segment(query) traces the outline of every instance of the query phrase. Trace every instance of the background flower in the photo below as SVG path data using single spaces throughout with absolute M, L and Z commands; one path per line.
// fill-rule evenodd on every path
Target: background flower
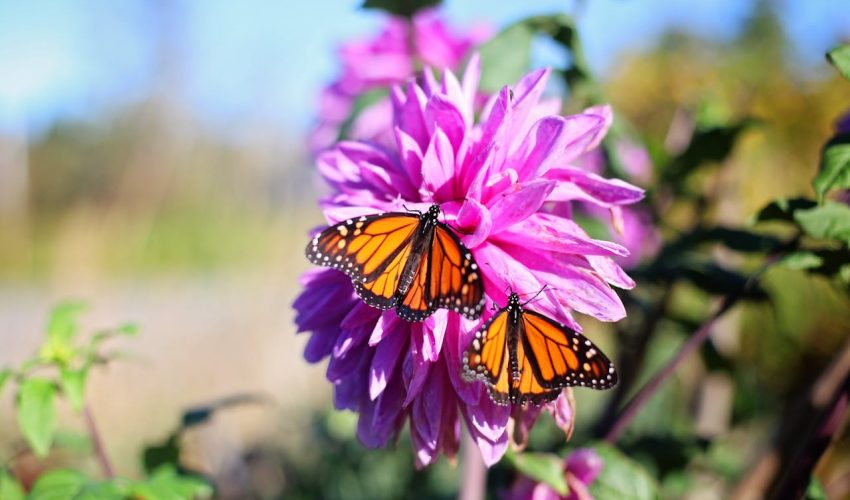
M 629 289 L 634 284 L 612 258 L 629 254 L 620 244 L 592 239 L 568 217 L 549 212 L 543 206 L 580 200 L 608 208 L 634 203 L 643 197 L 642 190 L 622 181 L 606 179 L 573 165 L 574 161 L 600 143 L 610 123 L 610 108 L 601 107 L 568 117 L 556 116 L 560 101 L 542 98 L 550 71 L 536 70 L 491 98 L 476 123 L 474 113 L 480 69 L 477 57 L 473 57 L 460 80 L 448 69 L 439 81 L 427 69 L 416 82 L 392 88 L 393 145 L 386 146 L 366 141 L 344 141 L 317 156 L 318 169 L 333 191 L 320 202 L 328 223 L 374 212 L 441 205 L 443 216 L 474 253 L 484 278 L 487 301 L 504 306 L 508 287 L 520 293 L 536 293 L 549 284 L 534 308 L 581 331 L 573 310 L 606 321 L 619 321 L 626 313 L 611 285 Z M 358 436 L 365 445 L 378 448 L 394 440 L 405 421 L 409 421 L 419 467 L 433 462 L 441 452 L 452 457 L 458 448 L 461 421 L 465 422 L 488 465 L 497 462 L 508 446 L 507 425 L 511 408 L 493 404 L 481 383 L 467 383 L 461 379 L 461 355 L 477 322 L 467 321 L 442 309 L 420 324 L 401 321 L 393 311 L 379 312 L 356 299 L 348 277 L 334 270 L 314 270 L 303 277 L 304 291 L 294 304 L 299 331 L 312 331 L 304 357 L 311 363 L 330 356 L 327 377 L 335 386 L 335 406 L 359 412 Z M 572 406 L 556 401 L 550 406 L 559 421 L 572 423 Z
M 564 462 L 564 475 L 570 492 L 564 497 L 545 483 L 538 483 L 522 475 L 514 485 L 507 497 L 510 500 L 591 500 L 595 498 L 588 492 L 588 487 L 596 478 L 604 467 L 603 459 L 592 449 L 586 448 L 575 450 L 568 455 Z
M 475 26 L 463 33 L 450 29 L 436 9 L 418 11 L 410 20 L 398 17 L 388 17 L 382 31 L 375 37 L 343 43 L 338 51 L 341 68 L 341 75 L 321 92 L 319 103 L 318 124 L 310 136 L 311 149 L 316 152 L 330 146 L 339 139 L 344 125 L 351 116 L 357 99 L 367 93 L 377 91 L 388 91 L 392 85 L 404 82 L 425 65 L 437 68 L 457 68 L 475 46 L 487 39 L 491 30 L 483 25 Z M 390 103 L 384 92 L 368 100 L 349 124 L 346 137 L 356 139 L 381 140 L 389 143 L 392 125 Z

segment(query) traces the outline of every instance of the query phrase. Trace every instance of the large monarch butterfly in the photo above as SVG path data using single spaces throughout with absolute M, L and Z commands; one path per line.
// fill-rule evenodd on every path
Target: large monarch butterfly
M 438 220 L 441 210 L 435 203 L 427 212 L 403 212 L 381 213 L 348 220 L 325 229 L 306 246 L 306 256 L 312 263 L 338 269 L 351 277 L 357 294 L 369 305 L 384 310 L 395 307 L 399 317 L 408 321 L 418 321 L 426 318 L 439 308 L 451 309 L 471 319 L 479 318 L 484 302 L 482 278 L 474 258 L 448 226 Z
M 589 340 L 581 334 L 538 313 L 524 308 L 517 293 L 511 293 L 506 306 L 501 309 L 478 330 L 463 356 L 464 376 L 467 380 L 483 380 L 488 387 L 492 400 L 500 404 L 540 404 L 556 399 L 563 387 L 580 385 L 597 389 L 608 389 L 617 384 L 617 374 L 609 359 Z

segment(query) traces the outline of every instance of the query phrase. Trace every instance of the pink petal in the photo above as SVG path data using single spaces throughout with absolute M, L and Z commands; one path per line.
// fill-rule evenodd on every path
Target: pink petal
M 593 149 L 597 147 L 605 136 L 613 123 L 613 111 L 610 105 L 598 105 L 586 109 L 581 113 L 583 114 L 600 116 L 603 120 L 603 129 L 602 133 L 598 135 L 595 141 L 590 143 L 587 149 Z
M 635 287 L 635 283 L 615 261 L 609 257 L 601 256 L 587 256 L 586 258 L 595 271 L 604 279 L 609 283 L 622 289 L 631 289 Z
M 510 165 L 516 169 L 520 180 L 533 179 L 542 175 L 551 168 L 566 166 L 586 151 L 593 142 L 598 140 L 598 136 L 604 132 L 604 121 L 600 116 L 580 114 L 566 117 L 556 116 L 545 117 L 534 124 L 515 153 L 511 155 Z
M 369 346 L 375 346 L 382 340 L 392 334 L 403 325 L 402 320 L 392 311 L 385 311 L 381 316 L 380 320 L 376 324 L 368 342 Z
M 424 359 L 430 361 L 437 361 L 441 350 L 448 322 L 448 310 L 442 309 L 434 313 L 423 322 L 422 334 L 423 342 L 421 353 Z
M 555 186 L 555 182 L 541 179 L 522 183 L 516 184 L 506 191 L 494 197 L 489 204 L 489 209 L 493 222 L 491 232 L 495 234 L 527 218 L 539 210 Z
M 644 198 L 644 190 L 618 179 L 606 179 L 593 173 L 570 167 L 551 169 L 545 174 L 545 178 L 560 180 L 549 201 L 570 201 L 575 200 L 586 201 L 604 207 L 610 207 L 635 203 Z
M 571 220 L 552 215 L 537 213 L 494 237 L 499 240 L 526 246 L 530 248 L 563 253 L 589 255 L 625 256 L 630 252 L 619 244 L 591 239 L 581 227 Z M 530 233 L 535 238 L 528 238 Z
M 434 94 L 429 100 L 425 109 L 425 114 L 426 124 L 433 135 L 436 129 L 440 129 L 445 133 L 451 144 L 454 153 L 458 153 L 465 136 L 466 128 L 466 124 L 462 112 L 449 97 L 439 94 Z M 460 92 L 459 85 L 456 92 Z
M 571 439 L 575 424 L 575 401 L 571 388 L 566 388 L 561 393 L 557 399 L 546 406 L 547 411 L 553 415 L 556 425 L 564 431 L 567 440 Z
M 548 68 L 533 71 L 524 76 L 514 87 L 514 97 L 512 101 L 513 116 L 511 129 L 508 137 L 515 138 L 525 137 L 523 133 L 527 129 L 530 116 L 532 115 L 548 82 L 551 70 Z
M 463 242 L 468 248 L 473 249 L 486 240 L 490 234 L 493 223 L 492 218 L 488 209 L 473 199 L 467 199 L 461 207 L 455 222 L 459 233 Z
M 395 126 L 394 132 L 401 162 L 406 171 L 411 182 L 415 186 L 421 185 L 422 179 L 421 169 L 423 158 L 423 153 L 418 143 L 409 135 L 400 128 Z
M 429 192 L 434 195 L 441 192 L 450 191 L 453 178 L 455 157 L 454 152 L 447 136 L 440 128 L 437 128 L 423 158 L 422 167 L 423 184 L 425 189 Z

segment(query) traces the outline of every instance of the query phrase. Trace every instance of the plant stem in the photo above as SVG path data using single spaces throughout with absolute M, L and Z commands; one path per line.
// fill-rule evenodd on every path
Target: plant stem
M 476 444 L 468 432 L 464 432 L 461 450 L 462 454 L 461 462 L 463 467 L 461 479 L 460 491 L 458 496 L 459 500 L 483 500 L 485 497 L 485 491 L 487 470 Z
M 663 383 L 676 369 L 682 361 L 708 339 L 713 327 L 719 318 L 740 301 L 757 282 L 761 275 L 785 253 L 781 252 L 767 258 L 764 264 L 757 271 L 753 273 L 741 288 L 725 296 L 717 310 L 695 331 L 670 361 L 658 372 L 651 379 L 627 404 L 603 439 L 612 444 L 618 440 L 624 430 L 634 419 L 646 403 L 652 398 Z
M 94 447 L 95 452 L 103 474 L 106 478 L 110 478 L 114 477 L 114 470 L 107 453 L 89 405 L 86 403 L 83 409 L 84 420 Z

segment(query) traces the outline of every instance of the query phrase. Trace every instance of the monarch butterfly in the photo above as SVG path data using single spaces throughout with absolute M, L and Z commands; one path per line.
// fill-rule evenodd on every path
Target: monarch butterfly
M 506 306 L 501 309 L 476 332 L 471 344 L 463 355 L 464 377 L 468 380 L 483 380 L 487 385 L 492 399 L 499 404 L 540 404 L 556 399 L 563 387 L 579 385 L 599 389 L 608 389 L 617 384 L 617 374 L 609 359 L 589 340 L 581 334 L 538 313 L 524 308 L 517 293 L 511 293 Z
M 408 321 L 418 321 L 426 318 L 439 308 L 451 309 L 471 319 L 480 317 L 484 301 L 482 276 L 472 255 L 447 225 L 438 220 L 441 210 L 435 203 L 427 212 L 403 212 L 381 213 L 348 220 L 325 229 L 308 244 L 305 254 L 312 263 L 340 270 L 352 278 L 356 293 L 369 305 L 384 310 L 395 307 L 399 317 Z

